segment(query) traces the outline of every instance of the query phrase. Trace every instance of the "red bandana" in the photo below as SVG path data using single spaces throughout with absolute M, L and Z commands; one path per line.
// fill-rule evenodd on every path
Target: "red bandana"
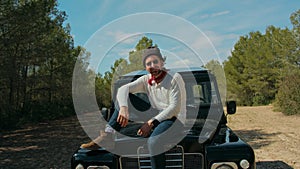
M 157 84 L 161 82 L 167 74 L 167 71 L 164 69 L 160 71 L 162 72 L 156 77 L 152 74 L 151 73 L 151 77 L 148 81 L 148 84 L 151 86 L 155 84 L 156 83 Z

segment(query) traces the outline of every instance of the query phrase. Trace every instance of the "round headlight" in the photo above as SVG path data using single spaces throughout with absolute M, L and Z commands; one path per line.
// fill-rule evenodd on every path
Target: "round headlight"
M 217 167 L 216 169 L 234 169 L 230 166 L 225 164 L 222 165 Z
M 245 159 L 244 159 L 240 161 L 240 166 L 244 169 L 246 169 L 250 167 L 250 166 L 249 162 Z
M 84 169 L 84 166 L 83 165 L 79 163 L 76 167 L 75 169 Z
M 238 166 L 233 162 L 219 162 L 217 163 L 213 163 L 211 167 L 211 169 L 238 169 Z
M 86 169 L 111 169 L 109 167 L 105 166 L 90 166 Z

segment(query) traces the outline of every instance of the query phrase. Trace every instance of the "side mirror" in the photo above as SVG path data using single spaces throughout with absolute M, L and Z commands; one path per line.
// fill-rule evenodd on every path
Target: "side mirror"
M 228 101 L 226 102 L 227 112 L 229 114 L 235 114 L 236 112 L 236 101 Z
M 109 112 L 107 108 L 105 107 L 104 106 L 101 110 L 101 113 L 104 119 L 107 120 L 108 120 L 109 116 Z

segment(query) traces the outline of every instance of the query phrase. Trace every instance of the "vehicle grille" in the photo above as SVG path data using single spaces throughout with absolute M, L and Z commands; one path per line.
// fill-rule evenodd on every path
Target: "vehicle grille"
M 135 156 L 129 156 L 123 157 L 123 156 L 119 158 L 120 169 L 138 169 L 138 158 Z
M 166 164 L 167 164 L 166 168 L 175 169 L 202 169 L 203 167 L 203 155 L 199 153 L 187 153 L 183 154 L 183 148 L 180 146 L 178 146 L 173 148 L 166 152 Z M 123 169 L 134 169 L 132 168 L 139 169 L 151 169 L 150 159 L 149 154 L 145 154 L 145 149 L 141 148 L 138 152 L 139 152 L 139 156 L 123 156 L 119 158 L 120 168 Z
M 202 169 L 204 168 L 203 155 L 199 153 L 185 153 L 184 156 L 184 169 Z

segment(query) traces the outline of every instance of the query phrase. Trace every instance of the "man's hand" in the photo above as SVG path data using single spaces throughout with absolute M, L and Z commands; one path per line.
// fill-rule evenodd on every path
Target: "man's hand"
M 122 127 L 126 127 L 128 123 L 129 116 L 128 107 L 122 106 L 120 109 L 118 116 L 117 121 L 121 126 Z
M 145 137 L 149 136 L 153 126 L 152 124 L 152 120 L 149 121 L 143 124 L 141 128 L 138 130 L 137 134 L 142 136 Z

